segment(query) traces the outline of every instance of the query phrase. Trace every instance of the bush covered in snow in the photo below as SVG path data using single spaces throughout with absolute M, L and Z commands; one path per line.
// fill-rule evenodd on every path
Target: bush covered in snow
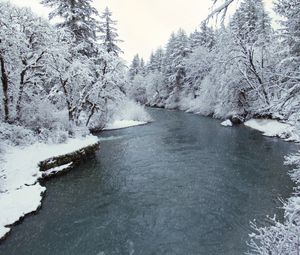
M 247 254 L 256 255 L 275 255 L 279 254 L 286 255 L 298 255 L 300 250 L 300 178 L 300 151 L 297 154 L 286 157 L 286 164 L 296 167 L 290 173 L 291 178 L 297 185 L 293 194 L 284 204 L 283 208 L 284 212 L 284 221 L 282 222 L 278 221 L 275 217 L 270 219 L 270 225 L 262 227 L 257 225 L 255 222 L 251 224 L 255 232 L 250 235 L 251 239 L 249 245 L 251 249 Z

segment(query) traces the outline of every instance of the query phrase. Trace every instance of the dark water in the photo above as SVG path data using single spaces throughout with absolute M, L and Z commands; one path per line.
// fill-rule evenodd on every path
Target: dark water
M 66 175 L 51 180 L 46 183 L 47 193 L 42 209 L 37 215 L 27 217 L 21 224 L 15 227 L 9 237 L 0 246 L 0 255 L 57 255 L 90 255 L 133 254 L 141 255 L 156 254 L 160 255 L 173 254 L 229 255 L 242 254 L 247 250 L 246 242 L 250 233 L 249 222 L 254 219 L 263 223 L 266 214 L 280 213 L 278 197 L 287 198 L 292 190 L 292 184 L 287 175 L 287 168 L 283 166 L 283 156 L 296 150 L 296 145 L 271 138 L 264 137 L 257 132 L 243 127 L 233 128 L 222 128 L 218 121 L 184 113 L 161 110 L 150 110 L 156 122 L 146 126 L 103 133 L 101 137 L 111 137 L 102 142 L 101 150 L 94 159 L 83 164 Z

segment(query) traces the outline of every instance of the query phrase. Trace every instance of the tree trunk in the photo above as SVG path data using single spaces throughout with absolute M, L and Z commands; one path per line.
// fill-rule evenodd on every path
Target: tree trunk
M 23 70 L 20 75 L 20 84 L 18 94 L 16 109 L 17 119 L 17 121 L 20 121 L 21 117 L 21 106 L 22 100 L 24 89 L 25 82 L 23 81 L 25 80 L 26 70 Z
M 66 80 L 60 79 L 63 90 L 64 93 L 67 106 L 69 119 L 70 122 L 74 122 L 74 115 L 73 113 L 72 104 L 69 99 L 69 95 L 66 87 L 68 82 L 68 79 L 66 79 Z
M 3 56 L 0 51 L 0 56 L 1 74 L 1 79 L 2 83 L 3 95 L 4 114 L 4 118 L 5 122 L 8 122 L 9 120 L 9 105 L 8 88 L 8 76 L 5 67 L 4 59 Z
M 91 111 L 88 118 L 86 123 L 86 127 L 88 127 L 89 124 L 91 119 L 93 116 L 96 110 L 96 106 L 94 103 L 91 109 Z

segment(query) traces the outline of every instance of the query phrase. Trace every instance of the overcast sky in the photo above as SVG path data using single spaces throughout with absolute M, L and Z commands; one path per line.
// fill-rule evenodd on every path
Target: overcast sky
M 123 57 L 130 62 L 134 54 L 138 53 L 145 58 L 148 58 L 152 50 L 164 45 L 172 32 L 182 28 L 189 33 L 193 31 L 207 16 L 212 2 L 211 0 L 94 0 L 94 4 L 99 12 L 103 12 L 104 8 L 107 6 L 112 10 L 114 19 L 118 20 L 118 27 L 120 38 L 125 41 L 120 45 L 125 53 Z M 46 17 L 49 11 L 39 4 L 40 0 L 12 0 L 10 1 L 20 6 L 24 6 L 31 7 L 33 11 L 39 15 Z M 273 0 L 265 0 L 269 11 Z

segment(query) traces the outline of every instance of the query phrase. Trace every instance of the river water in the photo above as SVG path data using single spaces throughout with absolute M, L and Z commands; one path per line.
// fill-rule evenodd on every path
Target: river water
M 0 246 L 0 255 L 101 255 L 125 254 L 134 255 L 161 255 L 172 254 L 189 255 L 227 255 L 243 254 L 247 249 L 248 235 L 251 231 L 249 224 L 254 219 L 263 224 L 267 214 L 281 214 L 279 198 L 286 198 L 291 194 L 293 185 L 287 175 L 288 168 L 283 166 L 283 156 L 296 150 L 296 145 L 273 138 L 268 138 L 253 130 L 243 127 L 227 128 L 220 126 L 220 121 L 181 112 L 149 109 L 150 113 L 156 121 L 149 125 L 114 131 L 108 131 L 101 134 L 101 149 L 96 156 L 65 175 L 46 182 L 47 191 L 41 210 L 35 215 L 29 216 L 20 224 L 14 228 L 9 236 Z

